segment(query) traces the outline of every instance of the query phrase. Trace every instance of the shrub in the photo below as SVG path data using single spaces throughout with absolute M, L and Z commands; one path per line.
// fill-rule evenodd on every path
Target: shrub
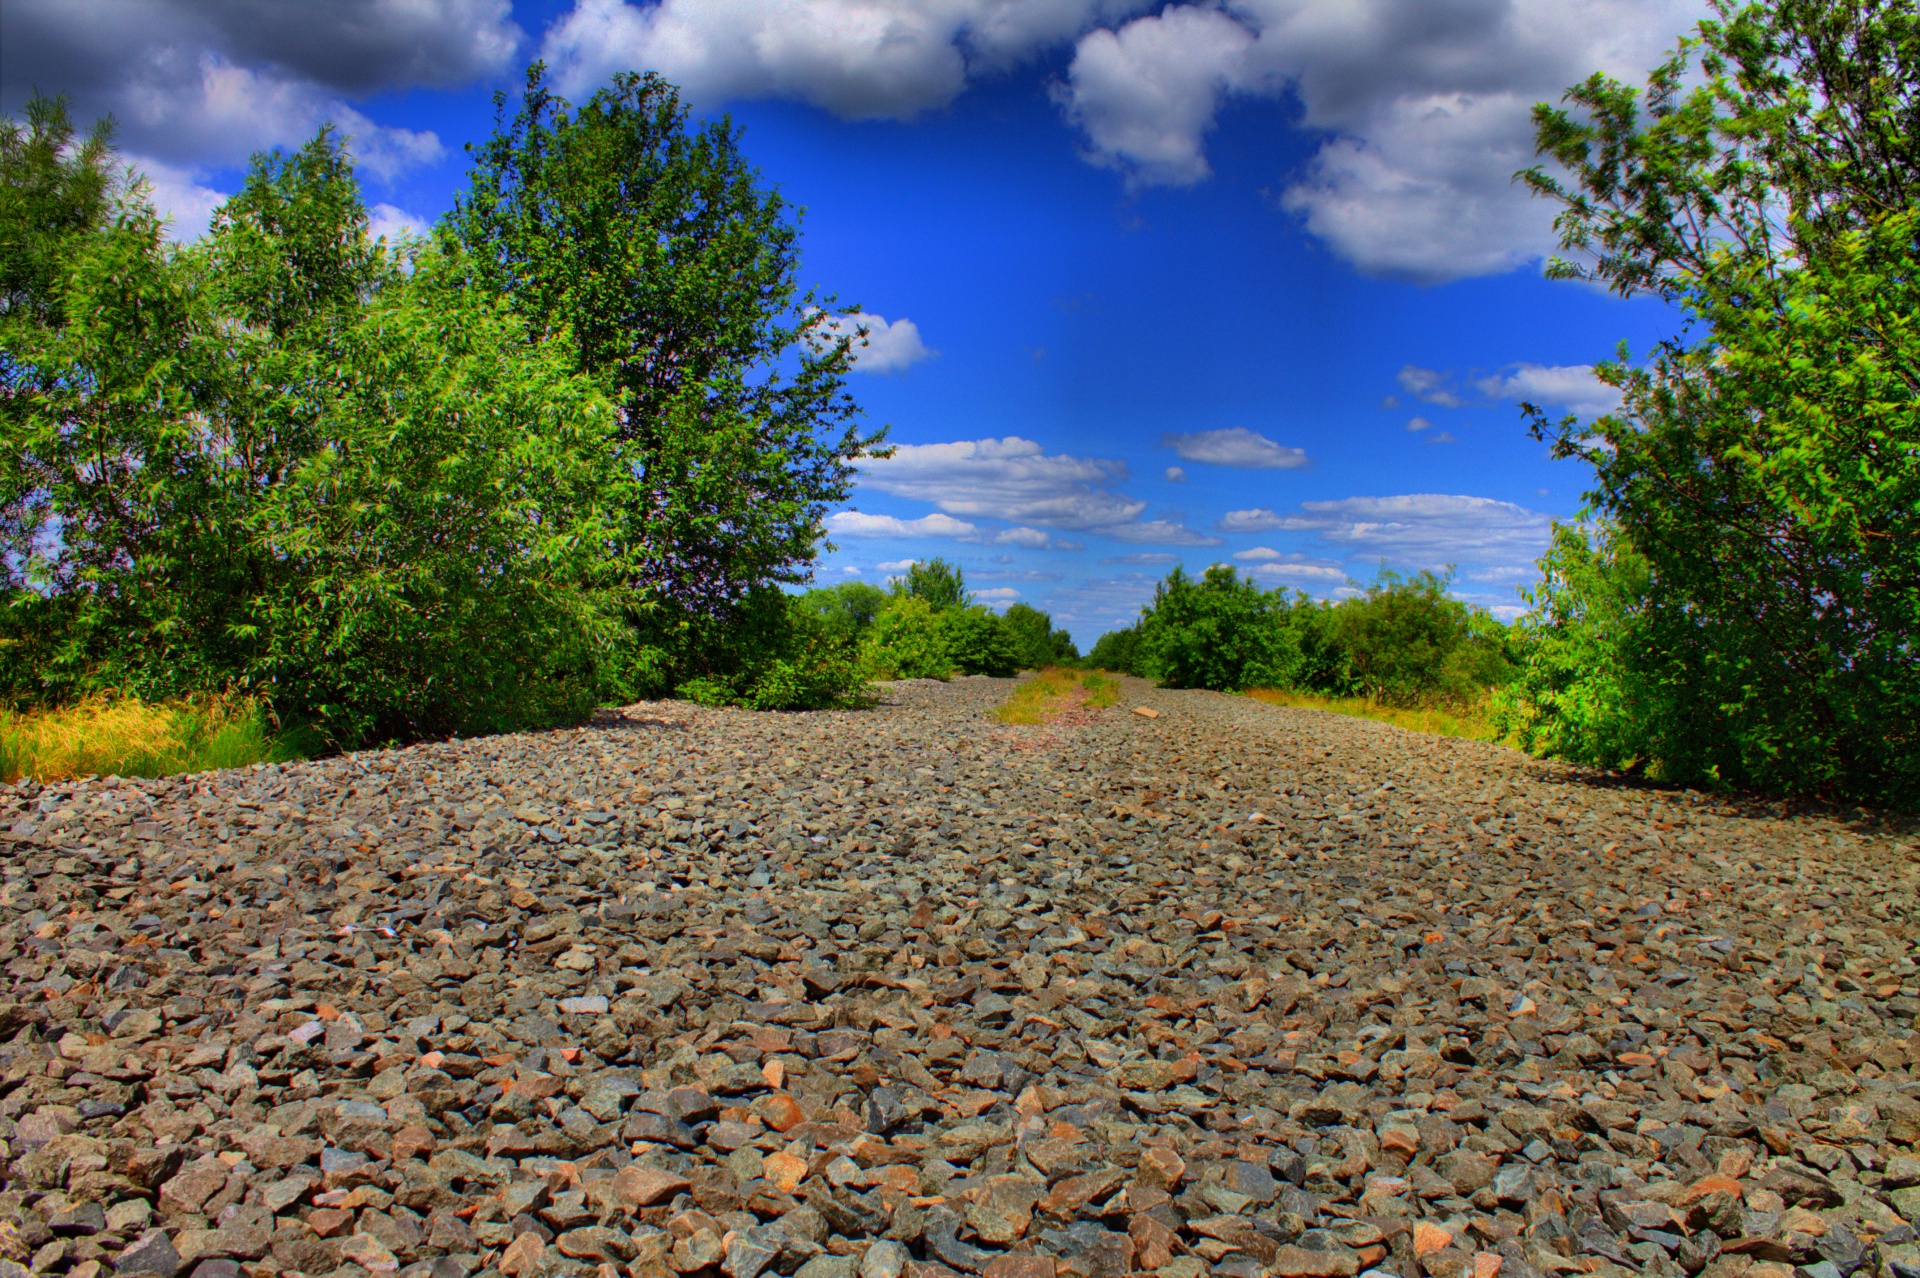
M 892 596 L 867 631 L 860 648 L 860 664 L 867 677 L 876 679 L 951 678 L 957 668 L 950 656 L 940 617 L 925 600 L 905 595 Z
M 940 614 L 941 633 L 948 659 L 964 674 L 1010 677 L 1019 669 L 1019 657 L 1013 634 L 1001 618 L 983 606 L 974 605 L 948 609 Z
M 1070 635 L 1064 629 L 1054 629 L 1050 615 L 1023 603 L 1014 603 L 1001 616 L 1015 649 L 1017 663 L 1021 669 L 1040 670 L 1052 665 L 1069 666 L 1079 663 L 1079 653 Z
M 1913 370 L 1920 365 L 1920 174 L 1912 160 L 1920 151 L 1920 16 L 1911 4 L 1773 0 L 1752 5 L 1715 2 L 1716 15 L 1650 76 L 1644 93 L 1598 74 L 1567 92 L 1570 110 L 1536 106 L 1537 146 L 1570 181 L 1536 169 L 1531 185 L 1559 204 L 1563 243 L 1580 261 L 1554 263 L 1553 273 L 1660 297 L 1681 311 L 1685 337 L 1662 344 L 1640 368 L 1622 358 L 1599 371 L 1622 394 L 1622 409 L 1592 422 L 1550 421 L 1529 407 L 1536 434 L 1593 467 L 1592 524 L 1557 536 L 1538 594 L 1528 731 L 1544 748 L 1595 764 L 1638 759 L 1672 781 L 1727 784 L 1903 805 L 1920 804 L 1920 412 Z

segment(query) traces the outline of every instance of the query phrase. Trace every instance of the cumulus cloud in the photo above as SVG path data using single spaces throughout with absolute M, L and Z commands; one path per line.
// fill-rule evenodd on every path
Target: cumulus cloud
M 1437 567 L 1449 563 L 1509 566 L 1529 565 L 1546 549 L 1552 517 L 1511 503 L 1483 497 L 1439 494 L 1405 495 L 1302 502 L 1296 514 L 1278 517 L 1268 510 L 1268 528 L 1312 533 L 1332 545 L 1377 554 L 1420 567 Z
M 1084 549 L 1082 543 L 1061 538 L 1044 530 L 1027 527 L 1016 527 L 1003 530 L 993 536 L 992 543 L 998 545 L 1012 545 L 1030 549 L 1057 550 L 1069 551 Z
M 1396 381 L 1408 393 L 1421 401 L 1445 407 L 1462 407 L 1467 402 L 1452 387 L 1452 374 L 1407 363 L 1396 375 Z
M 1174 564 L 1180 562 L 1181 556 L 1175 554 L 1162 552 L 1143 552 L 1131 554 L 1103 557 L 1099 562 L 1104 565 L 1137 565 L 1146 566 Z
M 989 605 L 1000 604 L 1009 604 L 1018 600 L 1021 596 L 1021 591 L 1011 587 L 997 587 L 971 591 L 976 602 Z
M 1092 160 L 1123 170 L 1134 183 L 1188 184 L 1206 176 L 1205 137 L 1228 94 L 1287 95 L 1301 107 L 1300 126 L 1323 137 L 1319 151 L 1284 191 L 1281 202 L 1338 255 L 1365 271 L 1431 281 L 1503 271 L 1533 259 L 1552 246 L 1551 208 L 1513 186 L 1512 173 L 1534 162 L 1529 108 L 1597 69 L 1632 78 L 1645 70 L 1705 8 L 1696 0 L 1358 0 L 1224 0 L 1222 4 L 1181 3 L 1080 40 L 1061 95 L 1068 115 L 1086 131 Z
M 1599 380 L 1592 365 L 1554 366 L 1522 363 L 1503 373 L 1480 380 L 1476 384 L 1483 393 L 1494 399 L 1526 401 L 1545 407 L 1559 407 L 1586 419 L 1617 411 L 1621 403 L 1620 391 Z
M 1425 418 L 1416 416 L 1408 421 L 1406 428 L 1409 432 L 1420 432 L 1431 428 L 1433 423 Z
M 883 316 L 861 312 L 850 315 L 830 317 L 821 327 L 835 338 L 844 335 L 853 336 L 853 366 L 856 372 L 887 373 L 901 370 L 939 353 L 924 344 L 915 321 L 902 318 L 889 323 Z
M 1003 68 L 1072 38 L 1096 21 L 1117 19 L 1146 7 L 1146 0 L 659 0 L 651 5 L 615 0 L 580 0 L 548 31 L 542 54 L 553 67 L 562 92 L 580 93 L 621 69 L 640 68 L 661 72 L 701 107 L 740 97 L 780 97 L 811 103 L 844 118 L 908 119 L 953 101 L 974 74 Z
M 1165 468 L 1164 477 L 1167 481 L 1176 483 L 1185 482 L 1187 476 L 1185 470 L 1177 465 Z
M 16 112 L 33 88 L 59 89 L 71 95 L 80 120 L 113 113 L 128 153 L 187 169 L 238 164 L 255 150 L 300 144 L 329 120 L 352 138 L 356 161 L 379 176 L 438 159 L 445 152 L 436 134 L 377 125 L 346 99 L 395 88 L 456 86 L 497 75 L 512 65 L 523 38 L 506 0 L 341 0 L 330 4 L 291 5 L 246 0 L 11 0 L 7 9 L 7 38 L 0 50 L 0 109 Z
M 945 443 L 897 446 L 891 458 L 863 460 L 864 483 L 884 493 L 928 502 L 944 513 L 968 519 L 995 519 L 1019 526 L 1099 534 L 1127 541 L 1173 544 L 1207 544 L 1204 535 L 1167 520 L 1141 521 L 1147 503 L 1114 490 L 1129 475 L 1124 461 L 1047 453 L 1041 444 L 1015 436 Z
M 980 531 L 975 525 L 937 512 L 909 521 L 894 516 L 868 514 L 854 509 L 829 514 L 824 522 L 829 535 L 858 538 L 911 537 L 976 538 Z
M 1284 519 L 1269 508 L 1252 508 L 1227 512 L 1214 524 L 1218 531 L 1230 533 L 1245 533 L 1265 531 L 1285 527 Z
M 1186 433 L 1166 433 L 1162 435 L 1161 446 L 1173 449 L 1184 460 L 1242 469 L 1294 469 L 1307 465 L 1307 453 L 1297 447 L 1283 446 L 1262 435 L 1242 427 Z
M 917 559 L 908 558 L 890 561 L 883 561 L 876 564 L 876 570 L 887 573 L 903 573 L 919 562 Z
M 389 203 L 377 203 L 369 211 L 368 237 L 374 239 L 386 238 L 390 245 L 405 237 L 423 237 L 430 234 L 433 223 L 431 219 L 410 213 Z
M 168 238 L 184 243 L 199 239 L 208 232 L 212 215 L 228 197 L 227 193 L 206 185 L 194 170 L 171 165 L 145 157 L 131 156 L 127 160 L 139 171 L 147 186 L 148 196 L 154 207 L 167 222 L 166 231 Z
M 1113 30 L 1095 30 L 1081 39 L 1058 97 L 1069 117 L 1085 131 L 1089 144 L 1086 154 L 1091 161 L 1119 169 L 1135 184 L 1192 185 L 1211 175 L 1202 140 L 1212 126 L 1221 94 L 1244 79 L 1241 63 L 1256 37 L 1239 22 L 1218 10 L 1178 4 Z
M 1330 588 L 1346 584 L 1351 574 L 1338 563 L 1295 553 L 1284 553 L 1268 547 L 1256 547 L 1234 553 L 1232 557 L 1247 566 L 1248 574 L 1261 579 Z

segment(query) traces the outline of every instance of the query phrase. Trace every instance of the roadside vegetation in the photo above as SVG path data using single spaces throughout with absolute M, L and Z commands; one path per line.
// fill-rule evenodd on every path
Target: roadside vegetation
M 1484 741 L 1503 741 L 1502 735 L 1491 717 L 1489 700 L 1462 706 L 1443 704 L 1409 707 L 1385 705 L 1362 697 L 1333 697 L 1279 689 L 1251 689 L 1245 695 L 1268 704 L 1304 709 L 1368 719 L 1412 731 Z
M 1795 0 L 1746 5 L 1712 0 L 1713 13 L 1639 89 L 1597 74 L 1534 112 L 1541 166 L 1523 178 L 1556 205 L 1564 259 L 1549 274 L 1665 301 L 1680 314 L 1680 336 L 1639 354 L 1623 349 L 1598 374 L 1622 393 L 1621 409 L 1595 420 L 1553 419 L 1526 405 L 1533 435 L 1593 474 L 1583 517 L 1556 528 L 1526 615 L 1509 628 L 1464 609 L 1448 614 L 1431 582 L 1381 580 L 1364 600 L 1327 606 L 1260 592 L 1220 568 L 1198 582 L 1171 576 L 1135 627 L 1102 637 L 1089 659 L 1174 684 L 1364 699 L 1375 707 L 1466 707 L 1484 697 L 1490 733 L 1538 752 L 1674 783 L 1920 807 L 1920 310 L 1920 16 L 1911 5 Z
M 456 207 L 429 238 L 376 241 L 346 145 L 328 128 L 295 153 L 260 155 L 199 242 L 171 243 L 144 184 L 115 151 L 110 121 L 81 135 L 60 101 L 37 96 L 0 130 L 0 689 L 8 767 L 129 770 L 579 722 L 595 705 L 669 695 L 771 711 L 860 705 L 871 681 L 1077 666 L 1074 643 L 1037 609 L 980 607 L 953 565 L 917 564 L 897 583 L 809 589 L 828 511 L 851 494 L 860 461 L 887 451 L 847 390 L 859 308 L 801 281 L 798 213 L 748 163 L 730 121 L 691 124 L 675 89 L 654 75 L 623 74 L 578 106 L 551 93 L 537 64 L 480 146 Z M 1672 341 L 1598 366 L 1622 407 L 1591 421 L 1525 409 L 1534 436 L 1593 475 L 1582 517 L 1556 527 L 1526 614 L 1511 626 L 1449 597 L 1447 576 L 1389 573 L 1338 604 L 1260 588 L 1226 568 L 1168 576 L 1135 626 L 1102 637 L 1086 663 L 1189 688 L 1265 691 L 1394 713 L 1445 714 L 1537 752 L 1674 782 L 1920 807 L 1920 29 L 1914 6 L 1850 0 L 1709 1 L 1714 14 L 1639 88 L 1597 74 L 1534 112 L 1540 166 L 1522 177 L 1559 210 L 1560 276 L 1666 302 L 1682 320 Z
M 72 705 L 19 712 L 0 709 L 0 784 L 27 776 L 46 781 L 97 775 L 159 776 L 290 760 L 305 753 L 298 734 L 275 731 L 265 707 L 254 698 L 198 697 L 162 705 L 96 696 Z

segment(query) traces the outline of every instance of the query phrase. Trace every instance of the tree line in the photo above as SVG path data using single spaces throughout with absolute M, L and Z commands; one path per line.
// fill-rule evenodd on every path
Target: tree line
M 869 678 L 991 673 L 1071 658 L 1071 642 L 1033 609 L 996 616 L 971 601 L 956 569 L 927 564 L 890 590 L 853 584 L 806 591 L 828 509 L 849 495 L 858 459 L 885 453 L 846 389 L 855 309 L 797 282 L 799 215 L 747 163 L 728 121 L 692 125 L 670 84 L 625 74 L 577 108 L 548 92 L 538 65 L 482 145 L 454 211 L 425 240 L 374 242 L 346 147 L 328 130 L 296 153 L 259 156 L 202 241 L 175 246 L 104 125 L 80 136 L 60 102 L 38 97 L 0 136 L 0 695 L 13 705 L 62 704 L 110 689 L 155 698 L 241 687 L 331 746 L 562 722 L 601 702 L 674 692 L 772 709 L 853 704 Z M 1639 88 L 1597 74 L 1534 112 L 1541 165 L 1519 176 L 1559 209 L 1557 275 L 1668 303 L 1678 335 L 1599 366 L 1623 407 L 1591 422 L 1525 409 L 1534 435 L 1593 474 L 1582 516 L 1557 526 L 1526 616 L 1509 628 L 1448 598 L 1442 577 L 1391 577 L 1334 606 L 1260 589 L 1225 569 L 1169 576 L 1137 625 L 1103 638 L 1089 659 L 1187 686 L 1289 686 L 1398 701 L 1490 695 L 1500 721 L 1534 751 L 1679 782 L 1908 806 L 1920 803 L 1920 24 L 1910 0 L 1710 0 L 1713 12 Z

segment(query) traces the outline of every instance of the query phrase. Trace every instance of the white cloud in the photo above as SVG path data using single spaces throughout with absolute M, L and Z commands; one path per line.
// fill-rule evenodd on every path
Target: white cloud
M 1161 446 L 1173 449 L 1183 460 L 1244 469 L 1292 469 L 1304 466 L 1309 462 L 1306 453 L 1297 447 L 1283 446 L 1262 435 L 1242 427 L 1186 433 L 1166 433 L 1162 435 Z
M 914 520 L 904 520 L 894 516 L 866 514 L 857 510 L 845 510 L 828 515 L 825 522 L 829 535 L 859 538 L 875 538 L 936 537 L 969 539 L 977 537 L 980 531 L 975 525 L 940 513 L 930 514 Z
M 1457 438 L 1450 432 L 1443 430 L 1427 439 L 1427 443 L 1434 445 L 1444 445 L 1458 442 Z
M 613 72 L 632 68 L 659 71 L 702 107 L 741 97 L 781 97 L 807 102 L 845 118 L 907 119 L 953 101 L 974 74 L 1003 68 L 1047 47 L 1069 40 L 1096 20 L 1117 18 L 1145 7 L 1146 0 L 665 0 L 645 5 L 613 0 L 582 0 L 548 32 L 541 55 L 554 67 L 561 91 L 575 95 L 600 83 Z
M 1433 423 L 1425 418 L 1416 416 L 1408 421 L 1406 429 L 1411 432 L 1420 432 L 1431 428 Z
M 1117 492 L 1112 486 L 1128 478 L 1124 461 L 1047 453 L 1041 444 L 1015 436 L 1002 438 L 897 446 L 891 458 L 863 460 L 864 483 L 889 494 L 928 502 L 946 514 L 973 519 L 995 519 L 1021 526 L 1094 533 L 1128 541 L 1174 544 L 1209 544 L 1203 535 L 1166 520 L 1140 521 L 1148 503 Z
M 1015 545 L 1030 549 L 1061 550 L 1078 550 L 1083 548 L 1082 543 L 1063 539 L 1043 530 L 1026 527 L 1016 527 L 1000 531 L 992 539 L 994 545 Z
M 1216 9 L 1174 4 L 1154 15 L 1140 18 L 1116 30 L 1095 30 L 1080 40 L 1059 97 L 1068 116 L 1084 130 L 1089 138 L 1088 159 L 1123 171 L 1131 184 L 1191 185 L 1211 175 L 1201 142 L 1213 124 L 1220 95 L 1242 79 L 1241 63 L 1256 37 L 1237 21 Z
M 990 605 L 997 604 L 1009 604 L 1018 600 L 1021 596 L 1021 591 L 1011 587 L 995 587 L 971 592 L 976 602 Z
M 862 312 L 829 318 L 820 327 L 833 336 L 853 335 L 853 366 L 856 371 L 870 373 L 887 373 L 903 369 L 939 353 L 924 344 L 914 321 L 902 318 L 889 323 L 883 316 Z M 862 328 L 865 335 L 857 335 Z
M 1099 562 L 1104 565 L 1138 565 L 1145 566 L 1174 564 L 1180 562 L 1181 556 L 1172 553 L 1156 552 L 1143 552 L 1132 554 L 1104 557 Z
M 1344 584 L 1351 576 L 1345 568 L 1334 562 L 1295 553 L 1284 553 L 1268 547 L 1256 547 L 1234 553 L 1232 557 L 1248 565 L 1249 574 L 1260 578 L 1332 586 Z
M 1632 78 L 1654 63 L 1705 8 L 1700 0 L 1225 0 L 1221 3 L 1176 4 L 1111 31 L 1093 31 L 1081 39 L 1062 94 L 1068 114 L 1088 133 L 1091 160 L 1124 170 L 1134 183 L 1189 184 L 1208 174 L 1204 140 L 1226 95 L 1286 96 L 1300 105 L 1300 126 L 1324 137 L 1320 150 L 1283 194 L 1281 202 L 1338 255 L 1367 272 L 1434 281 L 1510 270 L 1552 248 L 1552 208 L 1513 185 L 1512 173 L 1534 162 L 1530 108 L 1598 69 Z
M 169 239 L 184 243 L 199 239 L 209 231 L 212 214 L 230 197 L 227 193 L 205 185 L 193 170 L 169 165 L 151 158 L 128 156 L 127 161 L 136 167 L 147 183 L 149 197 L 156 210 L 168 221 L 166 233 Z
M 1185 470 L 1177 465 L 1165 468 L 1164 477 L 1167 481 L 1177 483 L 1184 482 L 1187 478 Z
M 0 109 L 16 111 L 34 87 L 58 88 L 72 97 L 76 116 L 82 123 L 111 112 L 128 153 L 181 168 L 238 165 L 254 151 L 302 144 L 327 121 L 351 137 L 354 156 L 367 171 L 383 176 L 440 159 L 445 151 L 435 133 L 380 125 L 348 103 L 348 98 L 406 87 L 463 85 L 498 74 L 512 63 L 522 38 L 506 0 L 341 0 L 329 4 L 273 5 L 237 0 L 11 0 L 7 7 L 7 38 L 0 49 Z
M 903 573 L 919 562 L 917 559 L 908 558 L 890 561 L 883 561 L 876 564 L 876 570 L 885 573 Z
M 1523 363 L 1513 367 L 1509 372 L 1480 380 L 1476 384 L 1483 393 L 1494 399 L 1526 401 L 1547 407 L 1559 407 L 1586 419 L 1617 411 L 1621 403 L 1620 391 L 1599 380 L 1592 365 L 1554 366 Z
M 432 220 L 408 212 L 389 203 L 377 203 L 369 211 L 368 237 L 372 239 L 386 238 L 390 246 L 398 242 L 403 236 L 427 237 L 432 229 Z
M 1150 544 L 1203 547 L 1222 544 L 1222 539 L 1189 528 L 1175 521 L 1167 520 L 1153 520 L 1118 525 L 1098 530 L 1105 535 L 1120 541 L 1133 544 Z
M 1530 563 L 1546 550 L 1552 517 L 1505 501 L 1464 495 L 1412 494 L 1386 497 L 1355 497 L 1332 501 L 1302 502 L 1296 515 L 1271 517 L 1265 527 L 1315 533 L 1324 541 L 1356 551 L 1379 554 L 1420 567 L 1438 567 L 1447 563 L 1514 566 Z
M 1231 533 L 1242 533 L 1266 531 L 1286 526 L 1283 518 L 1267 507 L 1226 512 L 1214 525 L 1219 531 Z
M 1462 407 L 1467 402 L 1451 388 L 1452 374 L 1407 363 L 1396 375 L 1396 381 L 1407 392 L 1419 400 L 1445 407 Z

